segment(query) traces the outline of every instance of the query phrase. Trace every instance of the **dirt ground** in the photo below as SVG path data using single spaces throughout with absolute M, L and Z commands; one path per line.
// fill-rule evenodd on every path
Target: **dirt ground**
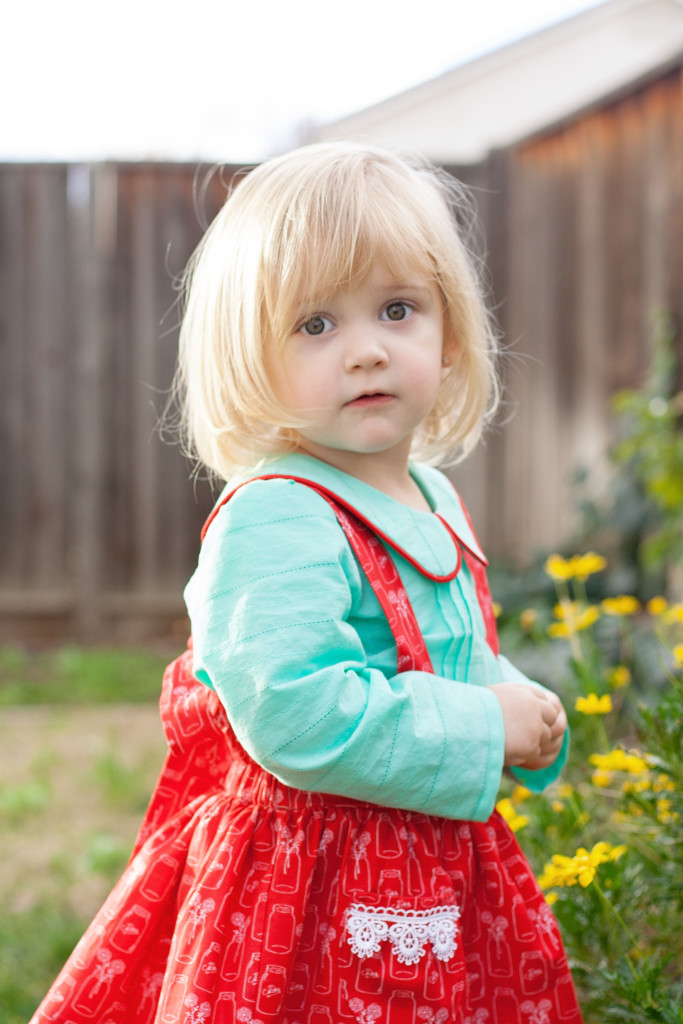
M 127 858 L 166 750 L 156 705 L 101 705 L 91 707 L 41 706 L 0 708 L 0 822 L 2 855 L 0 859 L 0 905 L 15 913 L 50 899 L 64 900 L 75 912 L 88 918 L 96 911 Z

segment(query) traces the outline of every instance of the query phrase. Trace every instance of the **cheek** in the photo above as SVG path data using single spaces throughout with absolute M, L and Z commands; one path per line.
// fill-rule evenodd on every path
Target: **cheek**
M 280 349 L 273 347 L 268 354 L 267 366 L 269 376 L 273 390 L 278 400 L 287 407 L 291 407 L 296 401 L 296 384 L 301 376 L 296 367 L 296 360 L 292 358 L 292 353 L 285 348 Z
M 445 372 L 441 364 L 441 358 L 436 361 L 432 361 L 425 367 L 420 375 L 416 375 L 414 381 L 414 393 L 421 403 L 424 411 L 424 415 L 428 414 L 437 402 L 442 389 Z
M 441 348 L 436 346 L 422 351 L 420 359 L 416 361 L 412 371 L 412 375 L 416 386 L 428 391 L 440 387 L 444 372 Z
M 273 366 L 271 374 L 272 385 L 276 396 L 286 410 L 294 414 L 299 413 L 303 414 L 317 406 L 327 393 L 329 388 L 324 369 L 318 362 L 301 357 L 297 352 L 284 354 Z

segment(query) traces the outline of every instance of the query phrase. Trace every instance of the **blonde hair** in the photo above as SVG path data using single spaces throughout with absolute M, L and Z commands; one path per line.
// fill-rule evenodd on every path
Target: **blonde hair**
M 455 462 L 473 448 L 498 399 L 494 360 L 497 342 L 474 259 L 468 251 L 459 222 L 467 210 L 462 187 L 450 176 L 424 162 L 410 162 L 382 150 L 349 142 L 310 145 L 262 164 L 241 179 L 214 220 L 188 264 L 183 283 L 186 295 L 176 386 L 181 406 L 183 435 L 188 451 L 222 479 L 265 457 L 293 449 L 302 424 L 284 410 L 274 394 L 268 372 L 268 349 L 285 344 L 303 307 L 352 285 L 362 284 L 378 261 L 391 273 L 419 272 L 439 286 L 444 308 L 444 352 L 450 360 L 435 407 L 416 433 L 412 454 L 433 461 L 449 453 Z

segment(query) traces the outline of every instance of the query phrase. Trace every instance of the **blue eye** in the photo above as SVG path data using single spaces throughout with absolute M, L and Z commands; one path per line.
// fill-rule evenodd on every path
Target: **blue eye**
M 303 323 L 299 329 L 302 332 L 310 336 L 318 336 L 333 328 L 333 324 L 327 317 L 316 315 Z
M 381 318 L 394 322 L 401 321 L 410 315 L 410 307 L 404 302 L 392 302 L 384 309 L 381 315 Z

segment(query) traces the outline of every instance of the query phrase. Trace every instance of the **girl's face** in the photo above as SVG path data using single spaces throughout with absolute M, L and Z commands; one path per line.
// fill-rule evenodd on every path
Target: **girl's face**
M 370 454 L 377 469 L 379 460 L 399 469 L 407 467 L 413 433 L 435 405 L 442 381 L 443 313 L 439 287 L 416 272 L 398 280 L 378 263 L 365 281 L 322 301 L 313 313 L 302 312 L 301 322 L 280 351 L 270 353 L 275 394 L 287 410 L 308 423 L 299 431 L 300 449 L 353 475 L 362 477 Z

